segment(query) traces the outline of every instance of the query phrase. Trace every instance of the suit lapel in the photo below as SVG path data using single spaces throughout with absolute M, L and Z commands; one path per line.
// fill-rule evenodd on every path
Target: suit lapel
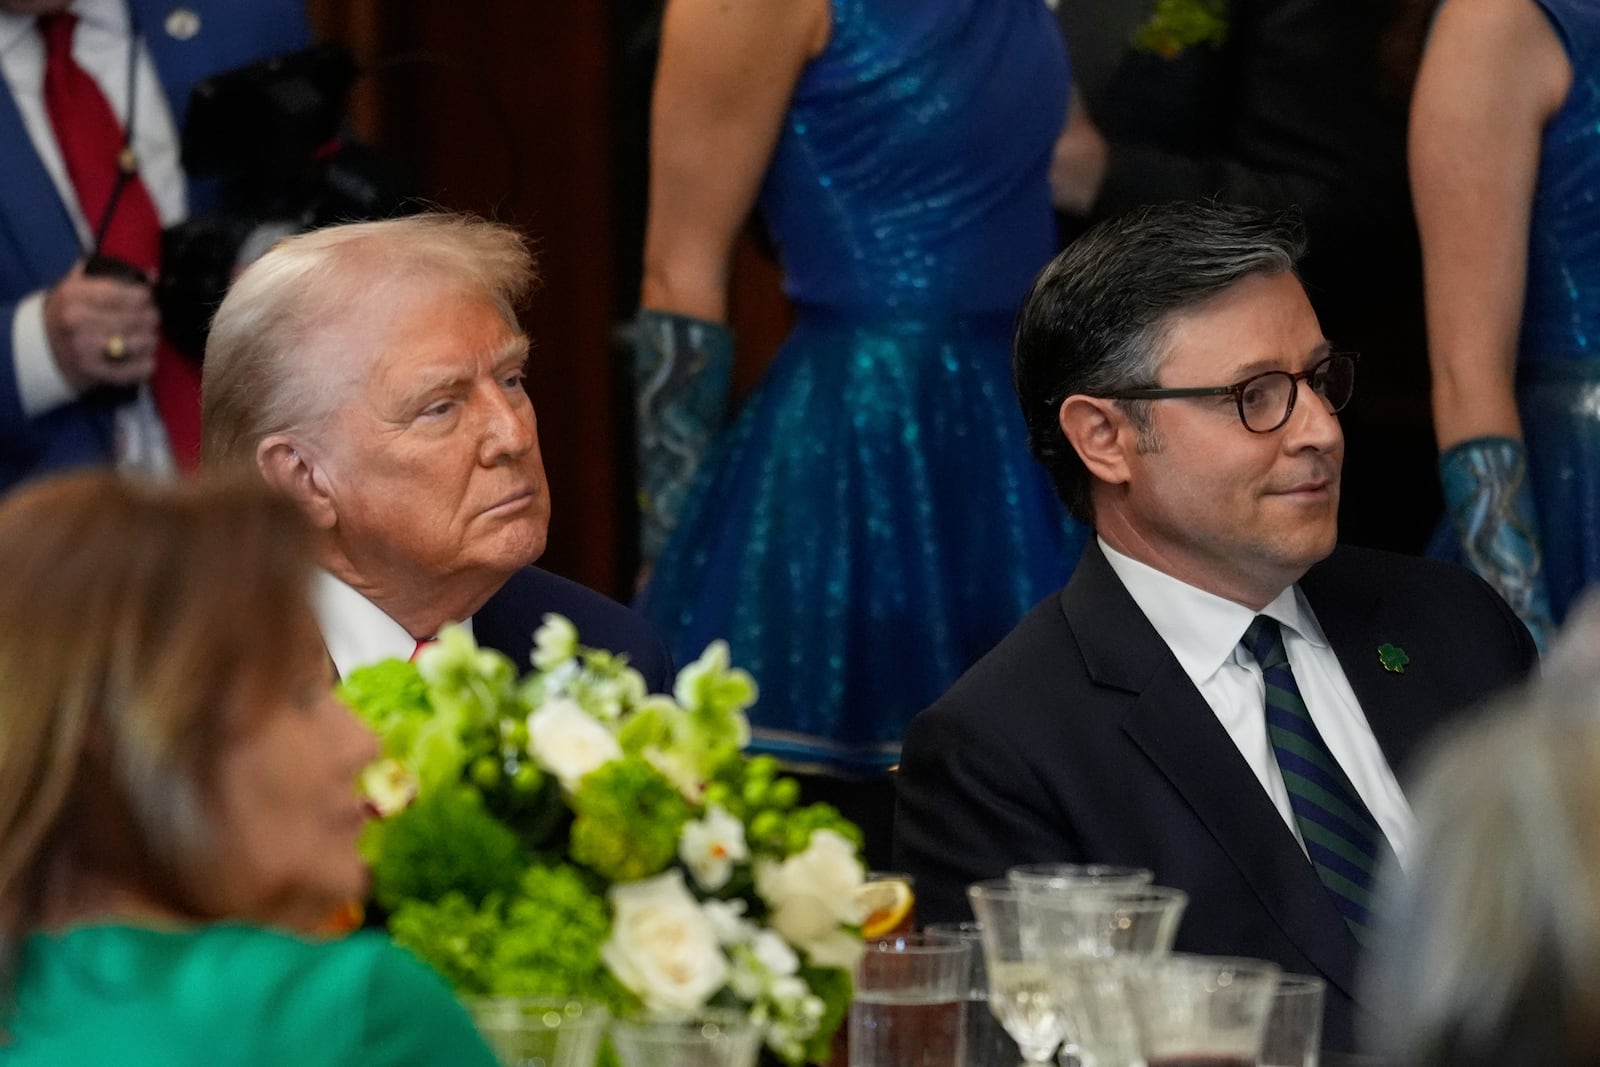
M 1353 996 L 1350 980 L 1355 971 L 1357 946 L 1340 914 L 1292 835 L 1221 724 L 1118 579 L 1096 545 L 1090 543 L 1062 599 L 1063 609 L 1081 645 L 1089 677 L 1097 686 L 1129 694 L 1122 729 L 1184 799 L 1252 889 L 1260 906 L 1331 983 Z
M 0 162 L 0 216 L 14 246 L 13 252 L 35 285 L 50 285 L 67 271 L 79 254 L 77 238 L 71 219 L 48 173 L 34 150 L 25 124 L 9 92 L 0 98 L 0 144 L 19 146 L 19 150 Z
M 1440 700 L 1441 687 L 1429 683 L 1429 673 L 1448 660 L 1444 657 L 1428 657 L 1409 664 L 1403 672 L 1388 670 L 1378 656 L 1378 648 L 1386 643 L 1415 651 L 1430 647 L 1429 637 L 1404 623 L 1405 613 L 1382 610 L 1385 591 L 1369 581 L 1352 580 L 1351 556 L 1342 549 L 1307 573 L 1300 585 L 1336 655 L 1370 727 L 1396 777 L 1400 778 L 1425 736 L 1437 729 L 1450 711 Z

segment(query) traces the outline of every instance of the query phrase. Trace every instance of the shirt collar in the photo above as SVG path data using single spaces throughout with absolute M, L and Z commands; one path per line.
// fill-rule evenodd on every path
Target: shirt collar
M 75 0 L 67 9 L 79 17 L 80 24 L 88 24 L 109 35 L 127 36 L 130 30 L 130 16 L 124 0 Z M 0 13 L 0 54 L 5 53 L 27 35 L 34 32 L 37 16 L 20 14 Z
M 357 668 L 390 658 L 409 659 L 416 650 L 416 641 L 400 624 L 354 588 L 320 568 L 315 575 L 312 593 L 313 607 L 321 629 L 325 645 L 340 677 L 346 677 Z M 472 624 L 469 618 L 461 623 L 471 634 Z
M 1248 626 L 1259 613 L 1273 619 L 1314 646 L 1327 648 L 1327 641 L 1296 584 L 1285 589 L 1259 612 L 1203 590 L 1112 549 L 1102 538 L 1097 543 L 1117 576 L 1189 677 L 1198 682 L 1210 677 L 1233 656 Z

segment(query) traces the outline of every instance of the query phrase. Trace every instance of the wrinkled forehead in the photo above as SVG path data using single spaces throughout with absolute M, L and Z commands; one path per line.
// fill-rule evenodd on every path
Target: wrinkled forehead
M 333 315 L 307 346 L 308 371 L 319 376 L 321 387 L 345 401 L 394 377 L 403 376 L 418 362 L 475 364 L 487 358 L 495 362 L 527 353 L 527 340 L 508 308 L 489 294 L 460 287 L 442 288 L 419 282 L 402 281 L 368 289 Z

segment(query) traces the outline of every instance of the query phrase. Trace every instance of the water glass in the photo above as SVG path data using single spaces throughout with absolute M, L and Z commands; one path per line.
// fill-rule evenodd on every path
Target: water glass
M 1128 889 L 1064 888 L 1046 892 L 1023 892 L 1019 898 L 1025 937 L 1035 939 L 1037 958 L 1044 964 L 1057 1004 L 1065 1016 L 1068 1052 L 1101 1067 L 1126 1067 L 1139 1062 L 1139 1046 L 1126 975 L 1130 967 L 1169 951 L 1188 897 L 1181 891 L 1165 887 L 1149 886 Z
M 1322 979 L 1310 976 L 1286 974 L 1280 976 L 1269 1014 L 1260 1057 L 1261 1067 L 1318 1067 L 1325 986 Z
M 1005 1067 L 1016 1062 L 1020 1054 L 1018 1046 L 990 1008 L 991 989 L 983 944 L 983 923 L 974 921 L 929 924 L 924 930 L 925 935 L 935 941 L 962 941 L 970 946 L 970 974 L 967 992 L 966 1023 L 966 1064 L 970 1067 Z
M 1049 1060 L 1064 1036 L 1065 1022 L 1037 942 L 1026 937 L 1020 905 L 1021 894 L 1009 880 L 999 879 L 976 882 L 968 887 L 968 897 L 981 928 L 982 948 L 989 975 L 988 1007 L 1013 1038 L 1025 1061 L 1042 1063 Z
M 692 1014 L 662 1018 L 642 1017 L 615 1020 L 610 1029 L 612 1044 L 623 1067 L 754 1067 L 764 1035 L 762 1028 L 740 1011 L 708 1008 Z
M 1134 888 L 1153 883 L 1153 871 L 1143 868 L 1103 864 L 1037 863 L 1012 866 L 1007 871 L 1007 879 L 1023 891 L 1062 889 L 1078 887 L 1094 887 L 1110 889 Z
M 969 941 L 942 942 L 922 934 L 868 943 L 855 972 L 854 994 L 849 1015 L 849 1067 L 964 1067 L 966 1014 L 972 952 Z
M 1259 960 L 1176 954 L 1147 960 L 1128 972 L 1132 1006 L 1143 1058 L 1149 1067 L 1255 1067 L 1280 970 L 1275 963 Z
M 609 1017 L 604 1007 L 598 1003 L 570 998 L 516 997 L 463 997 L 463 1003 L 486 1042 L 504 1067 L 594 1067 L 599 1045 Z

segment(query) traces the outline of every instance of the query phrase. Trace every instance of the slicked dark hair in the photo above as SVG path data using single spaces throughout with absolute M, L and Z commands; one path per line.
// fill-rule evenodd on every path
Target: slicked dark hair
M 1093 522 L 1089 473 L 1059 427 L 1058 411 L 1065 398 L 1153 386 L 1166 352 L 1165 336 L 1174 316 L 1208 301 L 1247 277 L 1293 273 L 1306 245 L 1299 214 L 1205 201 L 1146 206 L 1093 226 L 1053 260 L 1036 279 L 1018 317 L 1014 340 L 1013 381 L 1026 423 L 1031 451 L 1048 471 L 1062 500 L 1077 519 Z M 1149 427 L 1149 401 L 1120 401 L 1141 432 Z

